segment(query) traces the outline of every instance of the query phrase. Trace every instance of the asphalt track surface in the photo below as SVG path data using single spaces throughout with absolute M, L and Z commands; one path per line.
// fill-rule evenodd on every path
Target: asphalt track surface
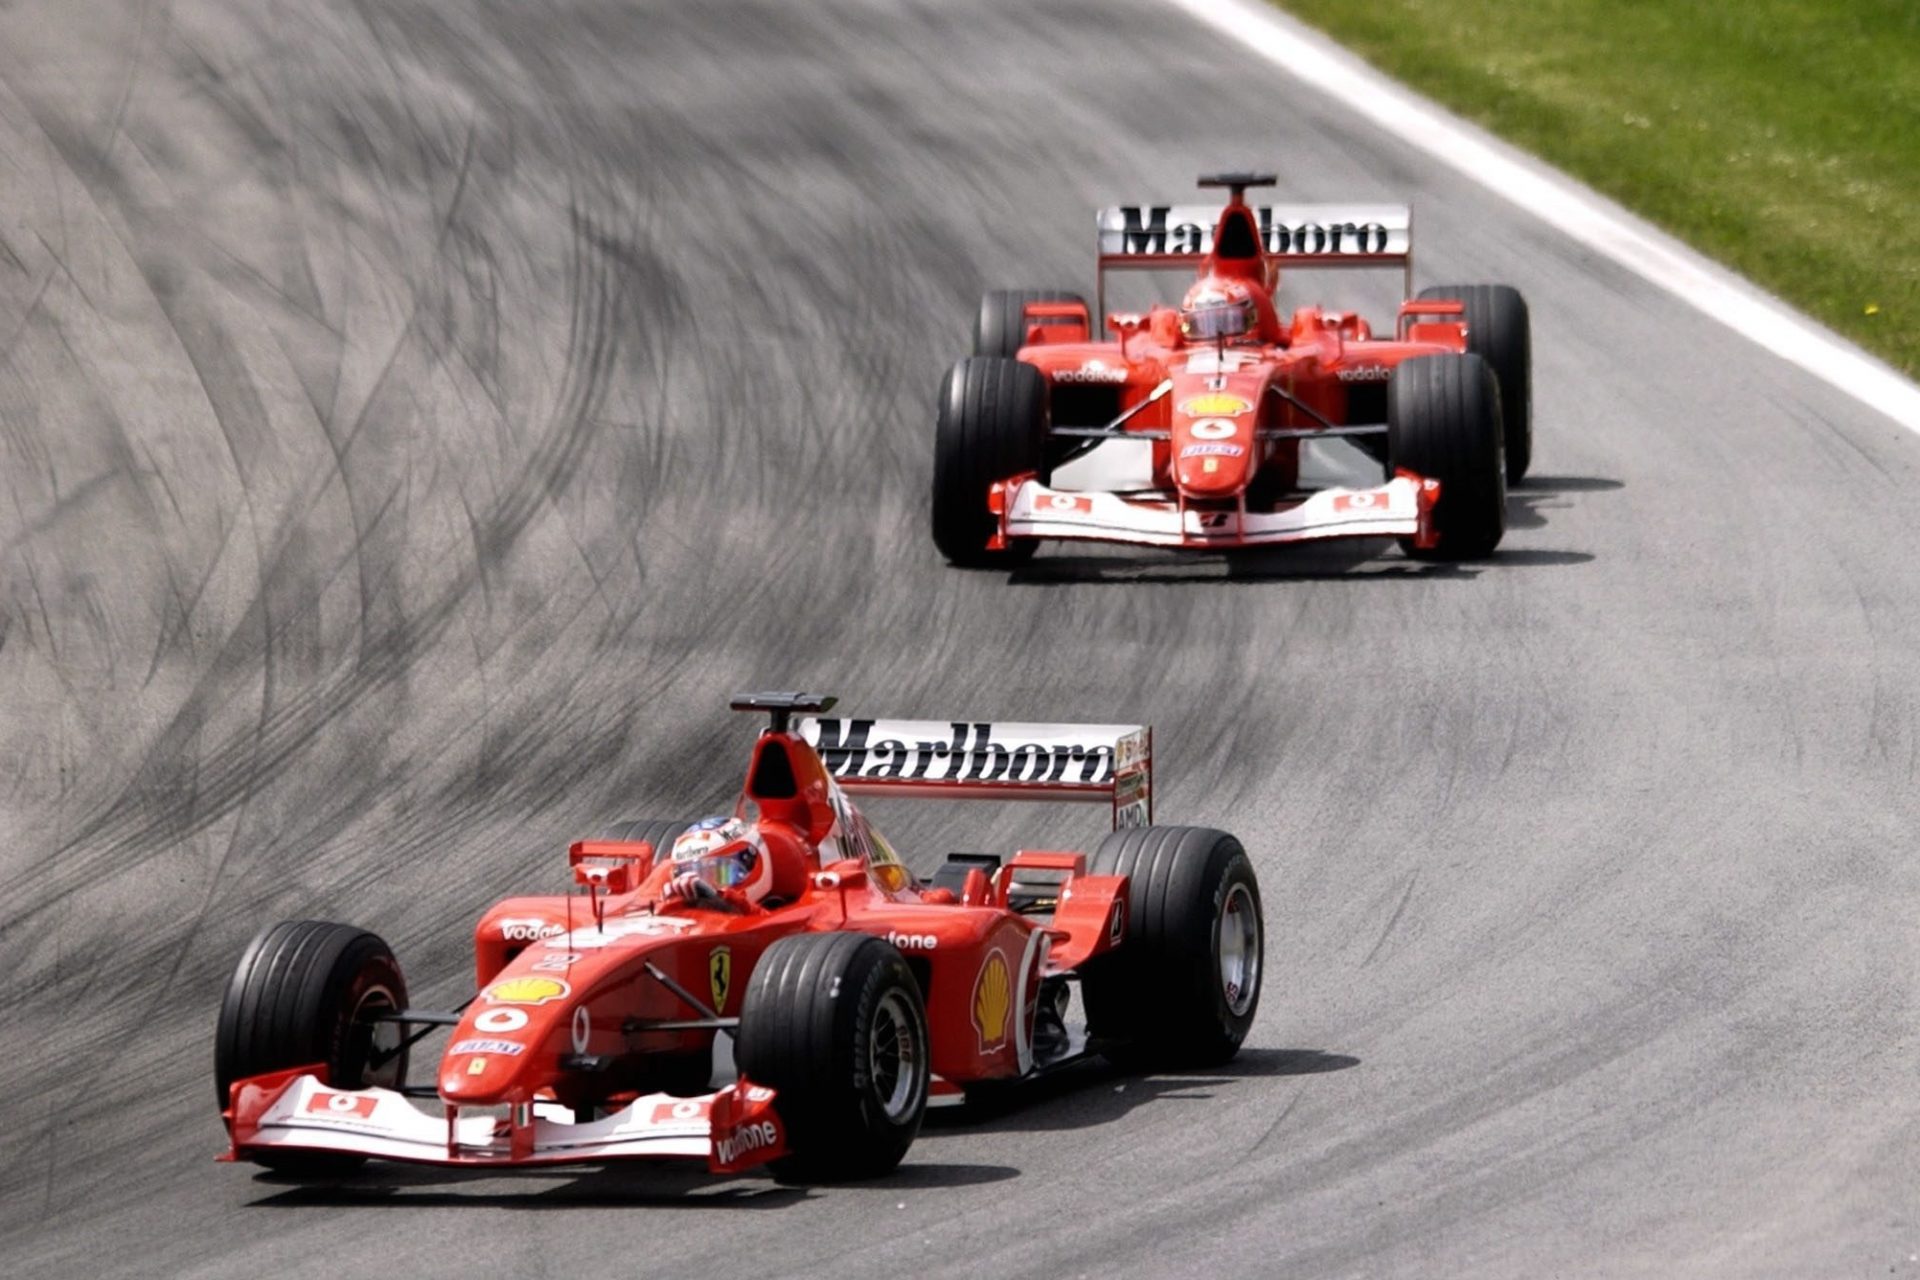
M 10 1275 L 1880 1275 L 1920 1268 L 1916 736 L 1920 563 L 1909 544 L 1920 441 L 1309 94 L 1221 37 L 1157 3 L 242 4 L 38 0 L 0 13 L 0 838 L 0 972 L 0 1254 Z M 279 917 L 343 918 L 386 935 L 426 1004 L 463 996 L 469 920 L 499 894 L 560 884 L 564 842 L 615 817 L 698 814 L 728 803 L 752 728 L 720 709 L 736 688 L 820 686 L 862 713 L 1143 720 L 1156 726 L 1162 819 L 1227 826 L 1255 852 L 1271 939 L 1261 1020 L 1231 1069 L 1163 1079 L 1085 1071 L 1000 1116 L 931 1126 L 893 1179 L 811 1191 L 646 1167 L 487 1179 L 408 1170 L 311 1190 L 218 1164 L 210 1041 L 221 984 L 247 936 Z M 925 536 L 931 396 L 983 286 L 1089 283 L 1091 208 L 1130 197 L 1186 197 L 1203 167 L 1281 163 L 1289 196 L 1417 200 L 1421 280 L 1511 280 L 1530 296 L 1537 338 L 1538 457 L 1498 557 L 1469 567 L 1415 566 L 1385 546 L 1222 562 L 1055 549 L 1014 577 L 943 569 Z M 944 851 L 1095 839 L 1090 810 L 903 806 L 878 816 L 924 868 Z

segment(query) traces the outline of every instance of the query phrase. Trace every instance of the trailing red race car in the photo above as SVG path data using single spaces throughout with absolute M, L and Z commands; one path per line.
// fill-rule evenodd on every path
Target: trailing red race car
M 576 893 L 503 900 L 475 926 L 477 995 L 454 1012 L 416 1011 L 392 950 L 372 933 L 317 921 L 278 924 L 256 936 L 239 961 L 219 1012 L 215 1072 L 234 1159 L 297 1174 L 334 1175 L 370 1157 L 461 1166 L 598 1162 L 627 1157 L 695 1157 L 722 1173 L 765 1163 L 797 1177 L 861 1177 L 894 1168 L 914 1141 L 925 1106 L 1056 1069 L 1093 1051 L 1142 1066 L 1223 1062 L 1237 1051 L 1258 1009 L 1264 940 L 1258 881 L 1240 842 L 1219 830 L 1151 826 L 1151 734 L 1142 727 L 828 719 L 833 699 L 781 694 L 744 696 L 734 707 L 768 712 L 735 813 L 697 823 L 634 821 L 569 850 Z M 920 882 L 847 796 L 862 791 L 963 798 L 1096 800 L 1111 804 L 1115 830 L 1094 853 L 950 854 L 929 883 Z M 408 1084 L 409 1050 L 441 1026 L 452 1029 L 431 1084 Z M 714 1081 L 718 1036 L 728 1037 L 737 1069 Z
M 970 566 L 1003 566 L 1031 556 L 1040 539 L 1076 539 L 1202 549 L 1229 549 L 1326 538 L 1393 536 L 1413 556 L 1452 559 L 1489 554 L 1504 535 L 1506 486 L 1523 478 L 1531 456 L 1530 330 L 1526 303 L 1510 286 L 1444 285 L 1402 302 L 1391 337 L 1378 337 L 1360 316 L 1303 306 L 1283 323 L 1273 303 L 1281 265 L 1399 267 L 1411 289 L 1411 210 L 1404 206 L 1247 206 L 1245 190 L 1274 184 L 1273 175 L 1230 174 L 1200 179 L 1200 186 L 1230 189 L 1225 208 L 1134 206 L 1105 209 L 1099 215 L 1098 310 L 1066 291 L 998 291 L 986 295 L 975 327 L 975 353 L 950 369 L 939 392 L 932 504 L 933 541 L 951 562 Z M 1114 340 L 1098 340 L 1091 317 L 1103 311 L 1108 270 L 1198 268 L 1182 306 L 1104 316 Z M 1053 471 L 1079 454 L 1110 441 L 1151 442 L 1150 472 L 1137 487 L 1107 492 L 1052 487 Z M 1301 441 L 1346 437 L 1385 465 L 1384 483 L 1370 488 L 1301 489 Z

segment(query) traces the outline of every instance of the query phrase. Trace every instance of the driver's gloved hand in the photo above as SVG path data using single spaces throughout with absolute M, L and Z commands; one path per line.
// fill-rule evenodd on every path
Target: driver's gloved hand
M 718 890 L 695 873 L 687 872 L 673 878 L 662 888 L 662 902 L 676 901 L 689 905 L 713 902 L 721 896 Z

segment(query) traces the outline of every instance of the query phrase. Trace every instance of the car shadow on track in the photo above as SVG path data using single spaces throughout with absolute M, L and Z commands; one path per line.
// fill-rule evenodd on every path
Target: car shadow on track
M 1623 482 L 1609 478 L 1574 476 L 1530 476 L 1520 487 L 1509 490 L 1507 508 L 1508 531 L 1544 528 L 1551 523 L 1551 513 L 1571 507 L 1568 495 L 1616 491 L 1625 487 Z M 1496 557 L 1497 562 L 1506 560 L 1505 553 Z
M 811 1197 L 815 1188 L 779 1184 L 764 1172 L 732 1176 L 714 1176 L 696 1165 L 636 1164 L 517 1170 L 370 1164 L 356 1174 L 326 1181 L 298 1181 L 266 1170 L 255 1175 L 253 1185 L 268 1193 L 247 1207 L 276 1209 L 465 1207 L 524 1210 L 570 1210 L 649 1207 L 692 1209 L 780 1209 Z M 937 1143 L 943 1135 L 1082 1129 L 1113 1123 L 1142 1105 L 1208 1101 L 1242 1080 L 1327 1073 L 1360 1065 L 1351 1055 L 1304 1049 L 1245 1049 L 1223 1067 L 1153 1074 L 1126 1073 L 1095 1057 L 1029 1084 L 1011 1086 L 961 1107 L 929 1110 L 919 1141 Z M 923 1144 L 893 1174 L 847 1186 L 908 1190 L 938 1190 L 1000 1182 L 1020 1177 L 1020 1171 L 1006 1166 L 919 1161 Z
M 1468 580 L 1491 570 L 1585 564 L 1595 559 L 1590 553 L 1522 548 L 1502 549 L 1486 560 L 1460 563 L 1419 562 L 1401 558 L 1387 541 L 1366 540 L 1321 548 L 1274 548 L 1196 559 L 1186 555 L 1042 557 L 1008 576 L 1011 586 L 1175 584 L 1243 585 L 1268 582 L 1336 582 L 1356 585 L 1391 580 Z
M 1306 1049 L 1244 1049 L 1226 1066 L 1148 1075 L 1122 1071 L 1095 1057 L 1027 1085 L 1013 1086 L 962 1106 L 929 1111 L 921 1140 L 947 1133 L 1066 1130 L 1095 1127 L 1117 1121 L 1141 1106 L 1169 1102 L 1205 1101 L 1231 1093 L 1236 1083 L 1247 1079 L 1308 1075 L 1345 1070 L 1358 1065 L 1360 1060 L 1350 1055 Z
M 250 1203 L 248 1208 L 378 1208 L 465 1207 L 528 1210 L 583 1210 L 615 1208 L 741 1209 L 780 1209 L 811 1197 L 811 1187 L 779 1184 L 765 1171 L 741 1175 L 714 1175 L 697 1166 L 627 1164 L 557 1170 L 448 1169 L 412 1166 L 370 1165 L 360 1173 L 333 1181 L 298 1183 L 267 1171 L 255 1176 L 255 1185 L 275 1192 Z M 908 1162 L 885 1178 L 850 1185 L 933 1190 L 988 1184 L 1018 1177 L 1020 1171 L 1006 1166 Z

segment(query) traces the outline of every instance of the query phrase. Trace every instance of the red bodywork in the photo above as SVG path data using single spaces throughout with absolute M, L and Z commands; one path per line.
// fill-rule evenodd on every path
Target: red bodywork
M 1141 486 L 1118 492 L 1056 490 L 1033 474 L 1009 476 L 991 488 L 988 501 L 1000 525 L 994 549 L 1014 538 L 1046 537 L 1216 549 L 1344 536 L 1401 536 L 1434 546 L 1430 519 L 1439 484 L 1404 471 L 1371 488 L 1300 491 L 1301 441 L 1349 434 L 1377 439 L 1376 456 L 1385 456 L 1386 386 L 1394 367 L 1410 357 L 1466 351 L 1463 305 L 1456 301 L 1404 301 L 1391 336 L 1378 336 L 1360 315 L 1305 306 L 1282 319 L 1272 301 L 1282 265 L 1410 267 L 1411 214 L 1387 205 L 1370 210 L 1388 221 L 1363 221 L 1323 207 L 1251 208 L 1237 185 L 1213 226 L 1165 225 L 1166 207 L 1146 211 L 1161 218 L 1148 233 L 1138 230 L 1140 209 L 1109 210 L 1102 215 L 1101 300 L 1108 269 L 1196 267 L 1199 277 L 1246 282 L 1259 307 L 1256 331 L 1243 341 L 1187 341 L 1176 306 L 1105 316 L 1106 334 L 1092 332 L 1089 311 L 1079 302 L 1034 302 L 1025 307 L 1026 335 L 1017 357 L 1047 378 L 1055 447 L 1110 437 L 1151 442 L 1151 474 Z M 1274 221 L 1292 211 L 1294 225 Z M 1319 212 L 1326 222 L 1299 222 Z
M 956 891 L 920 883 L 846 795 L 859 790 L 1006 798 L 1009 791 L 1113 802 L 1117 823 L 1150 818 L 1150 735 L 1132 726 L 1006 726 L 808 720 L 799 732 L 767 731 L 757 740 L 738 812 L 756 819 L 779 877 L 770 892 L 784 904 L 738 912 L 660 902 L 666 852 L 645 843 L 582 841 L 568 851 L 579 893 L 508 898 L 483 914 L 474 931 L 476 997 L 461 1013 L 439 1062 L 430 1111 L 391 1089 L 332 1089 L 320 1065 L 240 1080 L 230 1090 L 228 1160 L 283 1148 L 442 1164 L 537 1164 L 647 1156 L 703 1156 L 716 1173 L 745 1169 L 785 1153 L 772 1093 L 744 1079 L 704 1096 L 678 1097 L 650 1089 L 649 1066 L 666 1055 L 710 1052 L 718 1027 L 738 1018 L 753 967 L 774 940 L 799 932 L 856 931 L 891 940 L 919 980 L 927 1014 L 935 1102 L 977 1082 L 1016 1079 L 1035 1071 L 1034 1028 L 1040 986 L 1119 944 L 1128 906 L 1125 877 L 1087 875 L 1082 853 L 1020 852 L 993 874 L 973 869 Z M 1008 907 L 1012 878 L 1036 873 L 1063 883 L 1057 908 L 1040 917 Z M 1104 746 L 1061 746 L 1062 730 L 1105 731 Z M 1019 729 L 1042 746 L 1002 741 Z

